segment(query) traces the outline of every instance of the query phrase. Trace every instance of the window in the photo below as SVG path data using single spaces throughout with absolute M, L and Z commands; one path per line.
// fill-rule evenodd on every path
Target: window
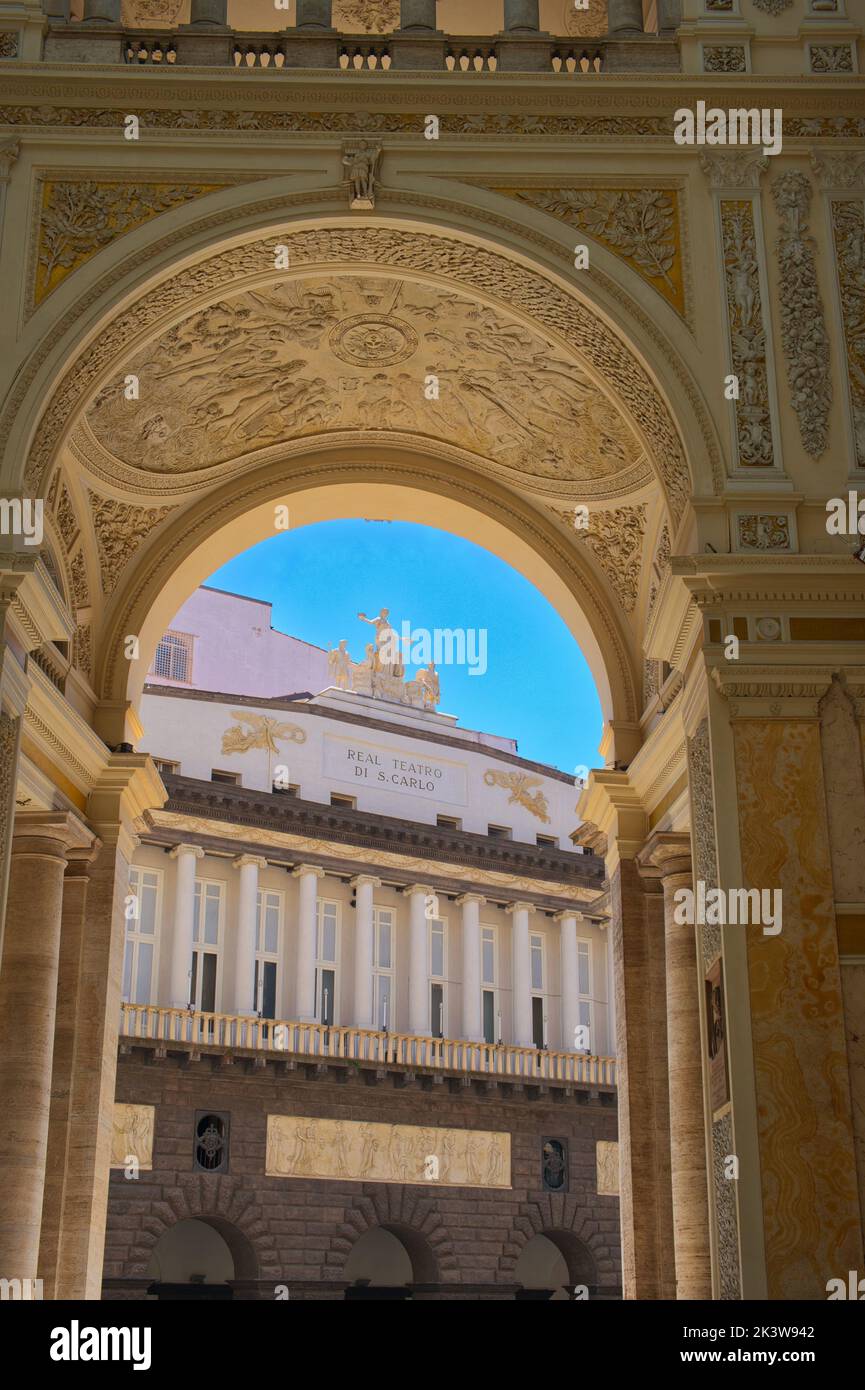
M 129 889 L 126 904 L 126 932 L 123 973 L 122 997 L 125 1002 L 143 1004 L 152 1003 L 152 991 L 155 980 L 155 961 L 160 898 L 161 876 L 160 872 L 131 867 L 129 873 Z
M 461 822 L 458 818 L 445 815 L 437 815 L 436 824 L 438 828 L 445 828 L 455 830 L 461 830 Z
M 316 902 L 316 970 L 315 974 L 316 1016 L 321 1023 L 327 1026 L 334 1026 L 336 1014 L 339 904 L 319 898 Z
M 497 997 L 497 935 L 495 927 L 482 927 L 482 1008 L 484 1041 L 493 1045 L 501 1040 L 501 1031 Z
M 374 1026 L 381 1031 L 393 1030 L 395 1019 L 394 968 L 395 950 L 395 914 L 393 909 L 374 907 L 373 960 L 374 1006 Z
M 568 1190 L 568 1154 L 566 1142 L 560 1139 L 545 1139 L 542 1144 L 542 1186 L 544 1190 L 562 1192 Z
M 536 837 L 536 845 L 540 848 L 558 848 L 558 842 L 555 837 L 538 834 Z
M 430 1029 L 432 1037 L 443 1038 L 446 1034 L 446 939 L 447 931 L 445 922 L 440 919 L 432 919 L 429 925 L 429 967 L 430 989 Z
M 262 1018 L 273 1019 L 277 1017 L 277 984 L 282 906 L 282 893 L 260 890 L 257 895 L 257 905 L 254 977 L 254 1008 Z
M 180 766 L 179 762 L 161 758 L 154 757 L 153 760 L 157 770 L 161 774 L 175 774 L 179 772 Z
M 495 839 L 510 839 L 512 835 L 512 828 L 496 825 L 488 825 L 488 837 Z
M 228 1116 L 224 1114 L 197 1112 L 195 1128 L 194 1163 L 196 1169 L 212 1173 L 228 1171 L 228 1135 L 229 1131 Z
M 592 1052 L 592 996 L 591 981 L 592 977 L 591 942 L 587 940 L 578 940 L 577 945 L 578 992 L 579 996 L 578 1009 L 578 1021 L 581 1031 L 575 1039 L 567 1041 L 567 1047 L 579 1051 Z
M 223 770 L 213 769 L 211 773 L 211 781 L 217 783 L 221 783 L 237 785 L 241 785 L 241 774 L 238 772 L 231 772 Z
M 341 794 L 331 793 L 330 804 L 333 807 L 339 807 L 351 809 L 356 809 L 356 799 L 350 796 Z
M 546 1024 L 544 991 L 544 936 L 532 934 L 530 938 L 531 962 L 532 1012 L 533 1038 L 534 1046 L 539 1049 L 546 1047 Z
M 223 884 L 216 882 L 209 882 L 197 879 L 195 884 L 193 942 L 190 991 L 190 1005 L 199 1012 L 215 1012 L 217 1002 L 223 893 Z
M 163 636 L 158 645 L 151 673 L 164 678 L 191 684 L 192 672 L 192 649 L 193 639 L 192 635 L 169 631 Z

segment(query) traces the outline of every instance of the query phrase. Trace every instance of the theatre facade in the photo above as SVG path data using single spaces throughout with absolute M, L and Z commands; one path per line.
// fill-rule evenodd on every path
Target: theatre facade
M 169 794 L 163 808 L 146 813 L 130 871 L 112 1178 L 106 1246 L 106 1296 L 170 1295 L 193 1273 L 219 1286 L 219 1261 L 201 1243 L 200 1206 L 217 1187 L 235 1267 L 229 1285 L 244 1296 L 356 1297 L 364 1281 L 425 1297 L 511 1298 L 527 1285 L 535 1296 L 620 1296 L 615 1069 L 606 887 L 602 860 L 573 843 L 575 777 L 519 758 L 512 740 L 467 730 L 417 694 L 411 671 L 384 660 L 388 629 L 382 626 L 364 662 L 351 662 L 345 640 L 329 654 L 271 630 L 269 605 L 199 588 L 160 642 L 141 706 L 147 742 Z M 212 672 L 261 692 L 295 689 L 302 674 L 324 690 L 280 696 L 201 689 Z M 352 1252 L 355 1238 L 375 1222 L 388 1232 L 398 1265 L 371 1238 Z M 531 1228 L 528 1252 L 514 1236 Z M 407 1256 L 412 1275 L 397 1277 Z
M 583 1288 L 628 1299 L 824 1299 L 829 1282 L 865 1268 L 865 859 L 865 633 L 859 497 L 865 475 L 865 109 L 861 5 L 848 0 L 594 0 L 584 12 L 555 0 L 295 0 L 286 12 L 258 0 L 0 0 L 0 625 L 0 1279 L 42 1279 L 46 1297 L 146 1296 L 220 1287 L 238 1295 L 354 1295 L 369 1286 L 476 1297 Z M 201 588 L 227 560 L 277 531 L 342 518 L 420 523 L 462 536 L 508 562 L 552 604 L 587 658 L 603 710 L 603 738 L 584 783 L 525 761 L 503 732 L 462 729 L 435 649 L 401 666 L 377 650 L 383 611 L 335 616 L 332 654 L 272 631 L 263 606 Z M 782 930 L 726 920 L 676 921 L 676 891 L 782 896 Z M 227 663 L 218 643 L 234 627 L 258 633 Z

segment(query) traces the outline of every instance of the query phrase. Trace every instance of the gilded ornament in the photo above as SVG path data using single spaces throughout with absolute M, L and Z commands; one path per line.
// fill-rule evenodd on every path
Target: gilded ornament
M 489 786 L 498 786 L 509 791 L 508 804 L 520 804 L 543 823 L 549 823 L 550 819 L 547 799 L 542 791 L 532 792 L 531 788 L 543 786 L 542 779 L 523 772 L 506 772 L 489 770 L 484 773 L 484 783 Z
M 279 742 L 293 742 L 301 744 L 306 741 L 306 733 L 297 725 L 279 721 L 272 717 L 255 715 L 247 711 L 232 711 L 232 718 L 248 728 L 230 726 L 222 736 L 222 754 L 244 753 L 254 749 L 260 749 L 277 754 Z

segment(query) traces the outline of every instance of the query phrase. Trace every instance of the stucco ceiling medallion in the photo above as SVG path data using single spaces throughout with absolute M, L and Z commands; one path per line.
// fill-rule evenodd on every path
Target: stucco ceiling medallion
M 392 365 L 405 361 L 414 354 L 418 346 L 418 336 L 409 324 L 396 319 L 373 314 L 358 314 L 340 323 L 330 333 L 329 342 L 332 353 L 342 361 L 355 365 L 373 367 Z

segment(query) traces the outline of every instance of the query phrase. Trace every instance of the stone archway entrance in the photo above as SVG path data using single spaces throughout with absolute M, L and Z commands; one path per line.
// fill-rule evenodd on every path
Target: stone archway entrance
M 390 1225 L 369 1227 L 356 1241 L 346 1261 L 342 1276 L 350 1283 L 344 1295 L 347 1301 L 361 1301 L 373 1299 L 403 1300 L 411 1298 L 413 1285 L 430 1285 L 438 1282 L 437 1264 L 429 1244 L 423 1236 L 405 1225 Z
M 233 1298 L 233 1283 L 236 1279 L 249 1280 L 257 1278 L 257 1262 L 252 1247 L 239 1230 L 230 1223 L 218 1218 L 189 1218 L 177 1222 L 163 1232 L 152 1251 L 146 1273 L 153 1281 L 146 1290 L 149 1296 L 164 1300 L 225 1301 Z
M 523 1248 L 515 1264 L 513 1278 L 521 1286 L 516 1295 L 517 1301 L 564 1301 L 573 1298 L 577 1289 L 585 1289 L 589 1296 L 597 1296 L 597 1269 L 590 1251 L 571 1231 L 548 1229 L 534 1235 Z

